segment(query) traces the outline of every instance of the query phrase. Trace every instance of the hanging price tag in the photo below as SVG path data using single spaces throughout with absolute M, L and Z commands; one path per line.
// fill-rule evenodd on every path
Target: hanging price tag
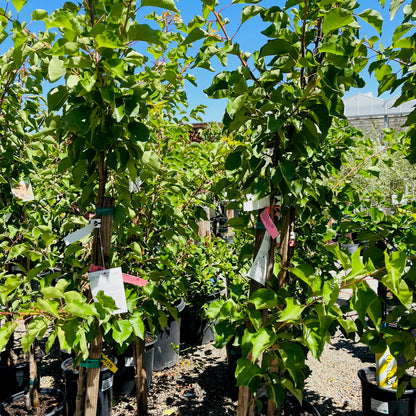
M 267 271 L 271 241 L 268 233 L 265 233 L 259 250 L 247 275 L 250 278 L 258 282 L 263 285 L 265 285 L 267 275 Z
M 268 206 L 261 212 L 260 217 L 260 218 L 266 229 L 272 238 L 275 239 L 279 234 L 279 233 L 277 229 L 270 216 L 270 206 Z
M 117 305 L 118 309 L 112 312 L 112 314 L 119 314 L 127 312 L 127 306 L 121 268 L 106 269 L 88 273 L 90 284 L 91 292 L 95 300 L 98 292 L 102 290 L 106 296 L 112 297 Z

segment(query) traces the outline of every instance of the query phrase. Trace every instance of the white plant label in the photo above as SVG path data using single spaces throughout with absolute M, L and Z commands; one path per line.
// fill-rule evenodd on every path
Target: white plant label
M 113 376 L 112 376 L 107 379 L 102 380 L 102 382 L 101 391 L 105 391 L 109 389 L 113 386 Z
M 372 410 L 381 414 L 383 414 L 388 415 L 389 413 L 388 402 L 384 402 L 371 398 L 371 410 Z
M 91 291 L 95 301 L 99 291 L 102 290 L 106 296 L 112 297 L 118 307 L 119 308 L 111 313 L 114 314 L 119 314 L 127 312 L 127 307 L 121 267 L 108 269 L 99 271 L 88 273 Z
M 96 228 L 100 228 L 101 226 L 101 220 L 99 219 L 92 219 L 88 225 L 82 228 L 71 233 L 65 237 L 64 238 L 65 245 L 67 246 L 73 243 L 78 241 L 92 233 L 93 229 Z
M 243 203 L 243 210 L 246 211 L 252 211 L 262 209 L 270 205 L 270 197 L 265 197 L 259 200 L 255 201 L 250 198 L 250 195 L 247 195 L 248 200 Z
M 271 241 L 270 235 L 266 232 L 263 238 L 262 243 L 259 250 L 247 275 L 250 278 L 254 280 L 263 285 L 265 285 L 267 274 L 267 268 L 269 260 L 270 245 Z

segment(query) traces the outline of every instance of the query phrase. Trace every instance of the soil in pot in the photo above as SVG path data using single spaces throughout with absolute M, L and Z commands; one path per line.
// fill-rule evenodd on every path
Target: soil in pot
M 65 396 L 63 392 L 57 389 L 41 388 L 39 391 L 39 405 L 35 410 L 27 412 L 24 401 L 24 392 L 21 392 L 14 395 L 0 404 L 0 415 L 5 416 L 59 416 L 64 414 L 65 400 Z

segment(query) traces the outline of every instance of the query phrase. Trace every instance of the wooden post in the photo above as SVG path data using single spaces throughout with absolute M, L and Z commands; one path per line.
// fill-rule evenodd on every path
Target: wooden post
M 91 259 L 93 264 L 101 267 L 109 268 L 109 262 L 111 246 L 111 239 L 113 219 L 113 215 L 103 215 L 101 216 L 101 228 L 94 229 L 94 234 Z M 85 402 L 85 416 L 96 416 L 99 386 L 100 368 L 89 368 L 87 372 Z M 102 349 L 102 336 L 98 320 L 96 320 L 98 331 L 97 335 L 90 347 L 89 359 L 101 359 Z M 110 208 L 114 207 L 114 199 L 109 197 L 102 197 L 98 207 L 103 208 Z
M 137 412 L 137 416 L 145 416 L 148 414 L 147 399 L 147 377 L 145 369 L 145 341 L 139 338 L 134 341 L 133 346 L 134 359 L 135 367 L 136 375 L 135 373 L 136 383 L 136 390 Z

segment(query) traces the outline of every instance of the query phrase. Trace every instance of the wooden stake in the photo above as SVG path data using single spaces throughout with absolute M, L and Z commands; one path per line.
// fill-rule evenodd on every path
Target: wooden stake
M 94 230 L 94 235 L 92 249 L 92 264 L 104 267 L 109 269 L 109 262 L 111 246 L 111 239 L 113 219 L 113 215 L 101 216 L 101 228 Z M 96 416 L 97 412 L 97 406 L 99 386 L 100 368 L 88 368 L 87 375 L 85 401 L 85 416 Z M 100 327 L 97 318 L 95 323 L 98 329 L 97 335 L 90 347 L 89 356 L 90 359 L 101 359 L 102 349 L 102 336 Z M 114 205 L 114 198 L 102 197 L 98 207 L 107 208 L 112 208 Z
M 246 416 L 250 413 L 251 414 L 253 413 L 253 409 L 254 403 L 250 408 L 250 404 L 252 397 L 248 386 L 239 386 L 238 402 L 237 411 L 237 416 Z M 264 237 L 265 231 L 261 230 L 256 230 L 256 234 L 254 246 L 253 257 L 253 262 L 255 258 L 256 258 Z M 261 284 L 254 280 L 250 280 L 250 295 L 263 286 Z M 251 351 L 247 357 L 247 358 L 251 359 Z
M 134 341 L 133 346 L 134 359 L 136 375 L 135 374 L 136 382 L 136 390 L 137 412 L 137 416 L 145 416 L 148 414 L 147 399 L 147 377 L 145 369 L 145 341 L 139 338 Z

